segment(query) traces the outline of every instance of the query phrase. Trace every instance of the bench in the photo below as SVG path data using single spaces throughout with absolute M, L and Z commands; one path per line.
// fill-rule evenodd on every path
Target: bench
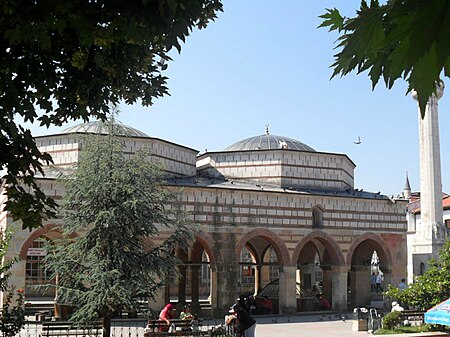
M 95 324 L 87 326 L 78 326 L 76 323 L 68 321 L 44 321 L 42 324 L 42 328 L 41 337 L 72 336 L 89 337 L 102 336 L 102 324 L 99 322 Z
M 202 331 L 202 320 L 188 320 L 174 319 L 170 321 L 175 325 L 175 330 L 170 332 L 166 331 L 161 331 L 161 329 L 167 328 L 167 324 L 165 321 L 157 319 L 159 320 L 149 320 L 146 329 L 145 327 L 144 337 L 154 337 L 177 336 L 203 336 L 208 335 L 208 331 Z
M 402 323 L 404 320 L 408 320 L 411 324 L 412 325 L 422 325 L 424 321 L 424 316 L 425 312 L 424 311 L 414 310 L 403 310 L 402 312 L 401 310 Z

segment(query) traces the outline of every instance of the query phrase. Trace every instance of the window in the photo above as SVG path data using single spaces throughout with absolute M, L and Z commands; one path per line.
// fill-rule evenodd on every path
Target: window
M 30 247 L 27 252 L 26 265 L 26 284 L 44 284 L 49 283 L 51 272 L 44 266 L 43 260 L 47 254 L 45 247 L 46 239 L 41 237 L 35 240 Z
M 251 265 L 253 262 L 252 256 L 248 249 L 244 248 L 241 252 L 241 262 L 246 263 L 250 263 L 247 265 L 242 265 L 241 268 L 241 277 L 242 285 L 246 286 L 249 285 L 254 285 L 255 279 L 255 271 L 254 266 Z
M 314 206 L 312 210 L 312 227 L 315 228 L 323 228 L 323 210 L 320 206 L 316 205 L 318 206 Z
M 270 265 L 269 268 L 269 282 L 271 282 L 279 278 L 279 270 L 278 266 L 274 265 Z M 270 263 L 274 263 L 277 262 L 277 258 L 275 250 L 271 247 L 269 250 L 269 261 Z

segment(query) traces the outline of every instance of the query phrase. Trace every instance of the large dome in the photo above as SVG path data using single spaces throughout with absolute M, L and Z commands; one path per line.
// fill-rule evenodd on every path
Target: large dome
M 299 150 L 302 151 L 315 152 L 315 150 L 309 146 L 295 139 L 287 137 L 274 135 L 266 133 L 262 135 L 251 137 L 237 142 L 227 147 L 224 151 L 243 151 L 256 150 L 279 149 Z
M 101 121 L 95 121 L 93 122 L 83 123 L 66 129 L 62 132 L 67 133 L 84 133 L 105 134 L 109 134 L 109 130 L 107 124 Z M 141 131 L 126 125 L 116 120 L 115 124 L 117 128 L 117 135 L 131 137 L 149 137 L 148 135 Z

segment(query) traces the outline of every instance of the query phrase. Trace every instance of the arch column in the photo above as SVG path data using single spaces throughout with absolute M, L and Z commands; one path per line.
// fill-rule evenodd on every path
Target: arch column
M 178 284 L 178 303 L 183 304 L 186 302 L 186 286 L 187 266 L 185 265 L 179 265 L 178 267 L 179 271 Z
M 332 292 L 331 296 L 332 300 L 332 306 L 334 310 L 345 311 L 347 310 L 347 295 L 348 297 L 347 288 L 347 268 L 344 266 L 332 266 L 331 274 Z
M 297 310 L 296 284 L 296 278 L 297 266 L 280 266 L 279 275 L 279 308 L 280 314 L 286 314 L 295 313 Z
M 370 267 L 362 265 L 355 265 L 351 267 L 351 290 L 352 288 L 351 297 L 351 307 L 362 306 L 369 304 L 371 300 L 370 277 Z
M 258 294 L 261 288 L 262 280 L 262 265 L 259 264 L 255 266 L 255 294 Z
M 191 309 L 193 313 L 199 313 L 201 309 L 200 307 L 199 298 L 199 271 L 201 266 L 199 265 L 192 265 L 190 266 L 191 276 Z

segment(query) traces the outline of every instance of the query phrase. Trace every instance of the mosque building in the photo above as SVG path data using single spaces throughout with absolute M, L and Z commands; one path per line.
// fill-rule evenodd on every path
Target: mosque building
M 138 130 L 121 124 L 120 138 L 124 143 L 126 153 L 132 153 L 146 146 L 151 152 L 151 160 L 161 162 L 165 169 L 167 182 L 165 188 L 180 193 L 182 203 L 194 221 L 200 225 L 200 231 L 188 251 L 176 252 L 183 262 L 179 267 L 181 278 L 173 278 L 160 293 L 153 307 L 160 308 L 169 300 L 182 302 L 191 301 L 194 308 L 206 302 L 213 315 L 223 313 L 239 294 L 246 292 L 269 297 L 274 305 L 274 312 L 283 314 L 313 310 L 315 290 L 319 289 L 337 311 L 371 303 L 370 275 L 375 265 L 383 275 L 385 284 L 398 284 L 407 272 L 407 225 L 405 213 L 409 201 L 403 198 L 394 198 L 354 188 L 355 163 L 345 154 L 321 152 L 295 139 L 273 135 L 267 129 L 264 134 L 238 141 L 221 151 L 201 153 L 186 146 L 149 136 Z M 38 293 L 31 285 L 47 282 L 48 274 L 41 262 L 46 253 L 42 243 L 61 237 L 62 218 L 46 220 L 41 227 L 31 231 L 21 229 L 21 224 L 13 222 L 8 213 L 4 210 L 0 217 L 1 229 L 10 228 L 16 231 L 8 255 L 20 257 L 13 268 L 11 281 L 19 287 L 24 287 L 26 299 L 51 298 L 52 293 Z M 56 179 L 60 171 L 75 165 L 83 146 L 83 135 L 87 133 L 106 133 L 108 129 L 100 122 L 90 122 L 72 127 L 59 134 L 35 137 L 39 149 L 52 155 L 54 164 L 45 168 L 46 175 L 37 178 L 41 188 L 58 202 L 65 192 Z M 152 238 L 155 244 L 168 233 L 160 233 L 161 237 Z M 0 201 L 2 206 L 8 196 L 3 195 Z

